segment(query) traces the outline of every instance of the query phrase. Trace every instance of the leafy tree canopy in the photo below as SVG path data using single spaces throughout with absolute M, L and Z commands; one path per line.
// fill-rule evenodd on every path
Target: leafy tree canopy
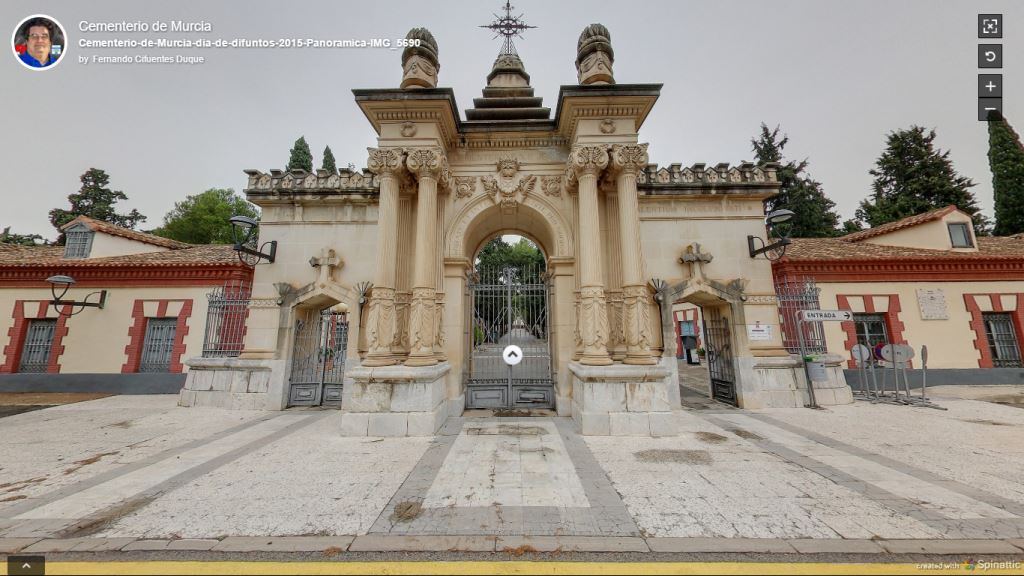
M 994 233 L 998 235 L 1011 235 L 1024 232 L 1024 148 L 1018 135 L 1000 114 L 988 122 L 989 142 L 989 151 L 988 155 L 993 179 L 993 188 L 995 204 L 995 224 Z
M 934 144 L 936 132 L 919 126 L 913 126 L 908 129 L 891 132 L 887 137 L 887 146 L 870 172 L 874 178 L 872 195 L 861 203 L 856 212 L 857 218 L 872 227 L 922 213 L 952 204 L 973 217 L 976 233 L 983 234 L 987 232 L 988 220 L 979 211 L 976 200 L 970 189 L 975 185 L 969 178 L 959 175 L 954 168 L 948 151 L 938 150 Z
M 770 129 L 762 122 L 760 135 L 750 141 L 758 163 L 776 162 L 780 164 L 778 175 L 781 186 L 778 195 L 766 201 L 765 208 L 768 213 L 780 209 L 789 209 L 795 213 L 794 217 L 785 224 L 785 234 L 795 237 L 829 237 L 841 234 L 838 215 L 835 211 L 835 203 L 825 196 L 820 183 L 806 175 L 807 159 L 798 162 L 785 160 L 783 151 L 789 140 L 785 134 L 780 135 L 780 127 Z
M 160 236 L 192 244 L 233 244 L 232 229 L 229 219 L 237 214 L 259 219 L 258 210 L 243 198 L 235 194 L 234 189 L 222 189 L 212 188 L 200 194 L 188 196 L 185 200 L 176 203 L 173 209 L 164 216 L 163 225 L 151 232 Z
M 46 244 L 45 240 L 41 235 L 35 234 L 28 234 L 28 235 L 12 233 L 9 226 L 3 229 L 0 233 L 0 244 L 7 244 L 27 246 L 32 246 Z
M 134 209 L 126 214 L 118 214 L 113 205 L 119 201 L 128 199 L 123 191 L 114 191 L 108 188 L 109 176 L 102 169 L 90 168 L 80 178 L 82 185 L 79 191 L 68 196 L 71 207 L 67 210 L 59 208 L 52 209 L 49 214 L 51 224 L 59 231 L 61 227 L 80 215 L 107 222 L 133 230 L 139 223 L 146 221 L 146 217 Z M 63 244 L 65 236 L 61 233 L 57 243 Z
M 305 170 L 307 172 L 312 172 L 313 160 L 311 152 L 309 147 L 303 136 L 298 139 L 294 144 L 290 152 L 290 157 L 285 169 L 289 171 L 299 169 Z

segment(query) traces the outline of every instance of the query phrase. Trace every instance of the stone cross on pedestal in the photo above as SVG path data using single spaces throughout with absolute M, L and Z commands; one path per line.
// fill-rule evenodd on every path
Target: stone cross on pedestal
M 690 267 L 690 278 L 694 280 L 701 281 L 705 280 L 704 264 L 709 263 L 713 260 L 713 256 L 709 253 L 701 252 L 701 248 L 699 243 L 691 243 L 678 261 Z
M 325 287 L 329 282 L 333 282 L 333 274 L 335 268 L 343 266 L 343 262 L 333 249 L 325 247 L 321 249 L 321 255 L 312 257 L 309 261 L 310 265 L 315 268 L 319 268 L 319 275 L 317 283 L 320 288 Z

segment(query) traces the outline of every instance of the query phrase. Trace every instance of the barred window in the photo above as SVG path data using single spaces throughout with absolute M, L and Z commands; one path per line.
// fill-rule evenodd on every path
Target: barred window
M 56 319 L 38 319 L 29 321 L 23 346 L 18 371 L 24 373 L 42 373 L 47 371 L 57 323 Z
M 991 356 L 994 367 L 1018 368 L 1022 366 L 1021 352 L 1017 340 L 1013 317 L 1008 313 L 999 313 L 994 312 L 982 314 Z
M 176 336 L 177 318 L 147 318 L 145 337 L 139 369 L 139 372 L 169 372 L 172 354 Z
M 88 258 L 91 248 L 94 232 L 82 226 L 65 232 L 66 243 L 64 257 L 67 258 Z

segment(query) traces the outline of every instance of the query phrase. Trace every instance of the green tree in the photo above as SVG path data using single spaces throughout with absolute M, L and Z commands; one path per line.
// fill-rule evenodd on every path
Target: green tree
M 309 147 L 303 136 L 298 139 L 293 146 L 290 152 L 290 157 L 286 167 L 288 171 L 299 169 L 304 170 L 307 172 L 312 172 L 313 158 Z
M 949 151 L 937 150 L 934 144 L 936 132 L 919 126 L 913 126 L 908 129 L 891 132 L 887 137 L 887 147 L 876 162 L 876 168 L 869 171 L 874 178 L 871 196 L 860 203 L 856 213 L 857 218 L 872 227 L 953 204 L 973 217 L 976 234 L 987 234 L 988 220 L 979 211 L 976 200 L 970 189 L 975 185 L 971 179 L 957 174 L 949 157 Z
M 1024 148 L 1018 135 L 1004 118 L 998 114 L 988 121 L 989 142 L 989 157 L 990 167 L 993 177 L 993 188 L 995 204 L 995 220 L 994 234 L 999 235 L 1011 235 L 1024 232 Z
M 164 216 L 163 225 L 151 232 L 157 235 L 192 244 L 233 244 L 232 227 L 229 220 L 232 216 L 241 215 L 259 219 L 258 210 L 243 198 L 235 194 L 234 189 L 219 189 L 213 188 L 200 194 L 187 196 L 185 200 L 176 203 L 173 209 Z
M 61 227 L 80 215 L 103 221 L 127 228 L 133 229 L 147 218 L 134 209 L 126 214 L 117 214 L 114 204 L 121 200 L 127 200 L 126 194 L 121 191 L 114 191 L 107 187 L 109 183 L 109 177 L 102 169 L 90 168 L 80 178 L 82 185 L 79 191 L 67 197 L 71 205 L 70 211 L 54 207 L 49 213 L 50 222 L 59 232 Z M 64 234 L 61 233 L 57 243 L 64 244 Z
M 12 233 L 9 226 L 3 229 L 0 233 L 0 244 L 8 244 L 26 246 L 32 246 L 46 244 L 42 236 L 37 234 L 28 234 L 28 235 Z
M 331 173 L 336 173 L 337 171 L 336 163 L 335 158 L 329 146 L 326 146 L 324 152 L 323 151 L 322 169 L 327 171 Z
M 759 163 L 775 162 L 780 164 L 778 175 L 780 186 L 779 194 L 765 202 L 766 213 L 781 209 L 789 209 L 795 213 L 794 217 L 787 223 L 785 231 L 790 237 L 827 237 L 836 236 L 841 233 L 838 215 L 835 211 L 835 203 L 825 196 L 820 183 L 812 179 L 805 172 L 809 162 L 805 159 L 798 162 L 785 160 L 783 152 L 789 137 L 781 134 L 778 126 L 771 130 L 762 122 L 759 136 L 751 140 L 753 150 Z

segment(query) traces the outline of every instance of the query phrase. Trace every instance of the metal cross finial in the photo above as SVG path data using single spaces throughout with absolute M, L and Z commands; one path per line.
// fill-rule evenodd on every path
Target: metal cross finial
M 494 14 L 496 20 L 488 25 L 482 25 L 478 27 L 492 29 L 495 33 L 494 39 L 500 35 L 505 37 L 504 43 L 500 54 L 517 54 L 512 39 L 515 36 L 522 38 L 521 32 L 527 29 L 536 28 L 535 26 L 526 25 L 521 19 L 523 15 L 512 17 L 512 7 L 510 1 L 506 1 L 504 8 L 505 12 L 505 16 Z

